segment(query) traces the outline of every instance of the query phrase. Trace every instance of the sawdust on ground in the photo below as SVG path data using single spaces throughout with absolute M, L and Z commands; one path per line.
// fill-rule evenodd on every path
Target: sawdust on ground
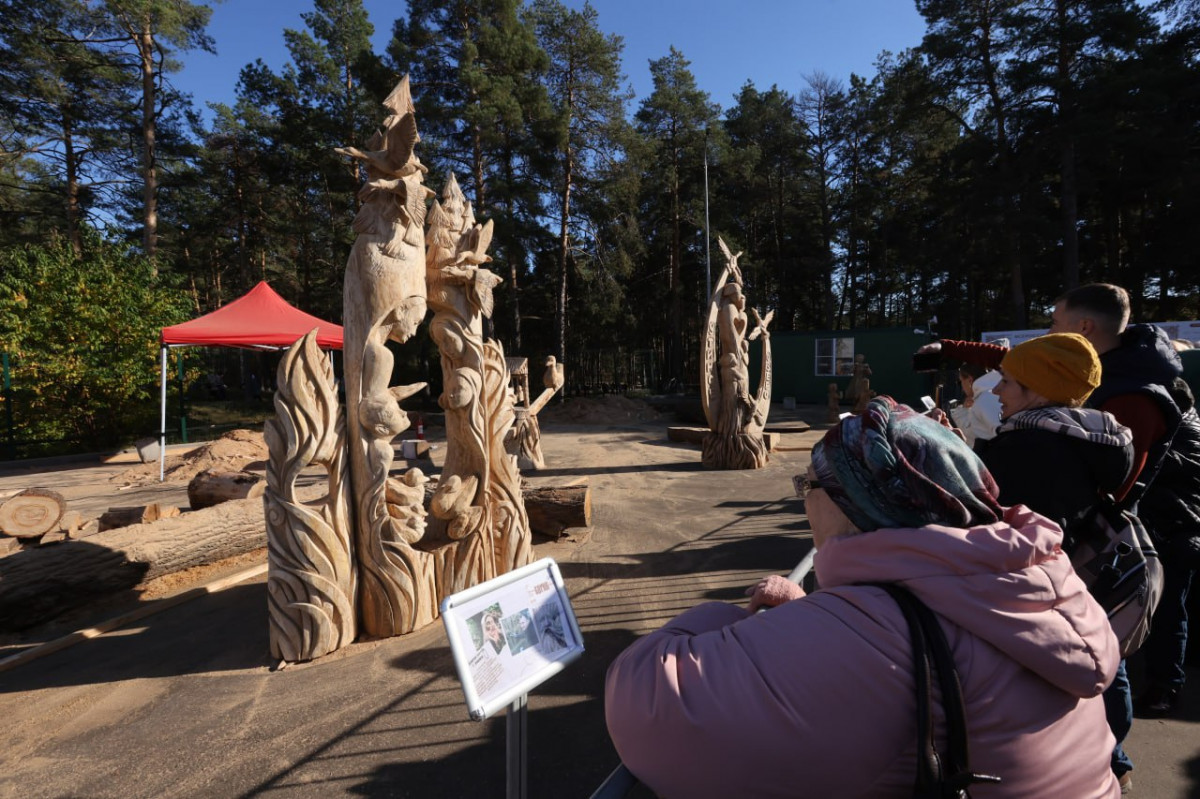
M 549 422 L 584 424 L 613 424 L 625 422 L 651 422 L 663 419 L 663 412 L 644 400 L 614 394 L 589 397 L 571 397 L 562 401 L 552 400 L 539 414 L 539 422 Z
M 235 429 L 180 456 L 168 456 L 165 463 L 165 481 L 178 482 L 188 482 L 199 473 L 207 469 L 215 469 L 225 471 L 239 471 L 251 467 L 261 467 L 268 458 L 268 450 L 261 432 L 245 429 Z M 127 485 L 139 485 L 159 482 L 159 463 L 153 462 L 138 465 L 111 477 L 109 481 Z

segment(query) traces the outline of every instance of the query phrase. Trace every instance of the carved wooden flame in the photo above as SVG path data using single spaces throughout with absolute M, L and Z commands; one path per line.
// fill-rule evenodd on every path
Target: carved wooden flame
M 271 654 L 289 662 L 314 659 L 351 642 L 355 638 L 354 581 L 350 531 L 349 478 L 345 457 L 344 422 L 337 398 L 330 360 L 319 351 L 315 329 L 290 348 L 279 367 L 275 403 L 277 418 L 266 421 L 263 434 L 270 453 L 264 499 L 268 544 L 268 592 Z M 315 507 L 301 502 L 296 493 L 296 480 L 302 470 L 315 463 L 328 470 L 329 492 L 323 503 Z

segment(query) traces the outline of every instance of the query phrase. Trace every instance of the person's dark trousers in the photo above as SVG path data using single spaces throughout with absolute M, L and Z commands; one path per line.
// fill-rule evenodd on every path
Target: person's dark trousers
M 1164 557 L 1164 589 L 1152 621 L 1151 633 L 1142 647 L 1142 653 L 1145 660 L 1147 683 L 1149 687 L 1178 689 L 1183 686 L 1185 679 L 1184 664 L 1188 638 L 1188 624 L 1187 603 L 1189 592 L 1195 573 L 1195 569 L 1174 564 Z
M 1122 744 L 1132 727 L 1133 711 L 1130 685 L 1126 671 L 1126 662 L 1122 660 L 1112 683 L 1103 694 L 1107 722 L 1117 742 L 1111 757 L 1111 766 L 1115 775 L 1119 777 L 1134 768 L 1132 762 L 1123 749 Z

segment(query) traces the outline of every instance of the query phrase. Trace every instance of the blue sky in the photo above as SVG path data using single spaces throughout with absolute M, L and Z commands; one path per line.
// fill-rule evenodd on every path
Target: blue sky
M 819 70 L 847 85 L 851 73 L 872 77 L 877 56 L 885 50 L 897 53 L 920 44 L 925 25 L 911 0 L 603 0 L 592 0 L 602 30 L 625 37 L 624 71 L 636 94 L 632 110 L 651 90 L 648 62 L 665 56 L 672 45 L 689 60 L 699 87 L 724 109 L 732 105 L 734 96 L 749 79 L 762 91 L 774 84 L 794 95 L 805 87 L 804 78 Z M 302 0 L 226 0 L 215 5 L 209 30 L 216 43 L 217 56 L 196 52 L 181 54 L 186 69 L 172 78 L 178 87 L 193 94 L 201 108 L 208 101 L 232 102 L 239 69 L 259 57 L 276 72 L 289 60 L 282 33 L 285 28 L 305 29 L 300 14 L 313 6 Z M 375 29 L 375 49 L 380 52 L 390 35 L 392 22 L 406 11 L 404 0 L 363 0 Z M 568 6 L 581 7 L 584 0 L 564 0 Z

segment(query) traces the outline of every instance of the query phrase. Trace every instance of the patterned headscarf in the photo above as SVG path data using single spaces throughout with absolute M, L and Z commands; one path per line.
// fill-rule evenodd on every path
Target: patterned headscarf
M 841 510 L 862 531 L 893 527 L 912 528 L 935 524 L 961 528 L 998 521 L 1002 513 L 996 483 L 979 458 L 959 437 L 942 425 L 885 395 L 872 399 L 863 414 L 846 418 L 828 432 L 812 451 L 812 466 L 817 479 Z

